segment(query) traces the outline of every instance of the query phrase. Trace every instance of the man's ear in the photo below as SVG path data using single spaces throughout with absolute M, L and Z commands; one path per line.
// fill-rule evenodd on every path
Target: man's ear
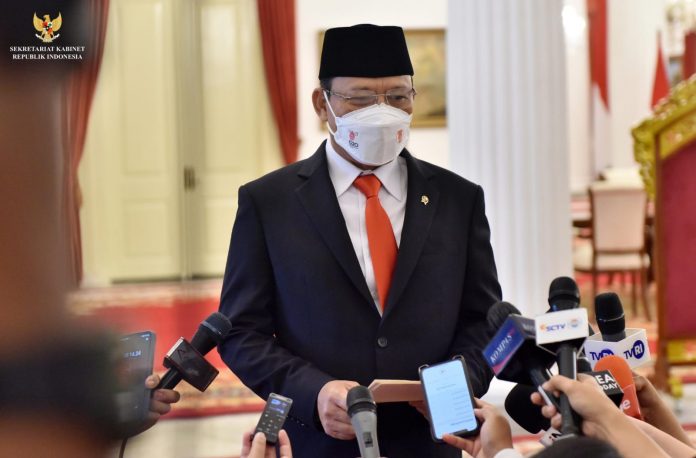
M 323 88 L 315 88 L 312 94 L 312 100 L 313 106 L 317 115 L 322 122 L 326 122 L 328 118 L 326 103 L 323 93 Z

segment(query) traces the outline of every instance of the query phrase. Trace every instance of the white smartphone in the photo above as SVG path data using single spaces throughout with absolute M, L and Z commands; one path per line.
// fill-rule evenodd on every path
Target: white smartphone
M 426 402 L 430 415 L 431 435 L 436 442 L 442 442 L 443 434 L 451 434 L 463 437 L 478 435 L 480 428 L 480 423 L 474 414 L 475 403 L 468 377 L 464 358 L 458 357 L 449 361 L 430 366 L 422 366 L 419 370 L 420 377 Z

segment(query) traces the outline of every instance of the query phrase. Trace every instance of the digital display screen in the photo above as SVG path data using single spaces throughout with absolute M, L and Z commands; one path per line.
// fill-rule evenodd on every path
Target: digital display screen
M 459 360 L 453 360 L 446 363 L 424 368 L 421 373 L 422 382 L 425 390 L 428 407 L 431 415 L 431 423 L 435 437 L 441 439 L 443 434 L 474 430 L 478 427 L 474 412 L 474 408 L 465 373 L 463 363 Z
M 276 398 L 271 398 L 268 407 L 269 410 L 274 411 L 284 416 L 288 413 L 290 407 L 290 403 Z

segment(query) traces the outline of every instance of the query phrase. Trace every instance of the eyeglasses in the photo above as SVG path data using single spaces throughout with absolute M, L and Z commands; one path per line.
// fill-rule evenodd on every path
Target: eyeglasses
M 345 102 L 355 107 L 361 108 L 377 104 L 380 96 L 383 96 L 387 104 L 393 107 L 401 109 L 407 109 L 412 106 L 414 98 L 417 93 L 413 87 L 409 89 L 394 89 L 381 94 L 377 94 L 372 92 L 357 92 L 349 94 L 343 94 L 326 89 L 323 90 L 330 95 L 336 96 L 340 98 Z

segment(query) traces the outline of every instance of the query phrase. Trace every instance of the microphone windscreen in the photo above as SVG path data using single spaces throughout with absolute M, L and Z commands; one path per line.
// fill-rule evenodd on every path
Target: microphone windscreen
M 500 328 L 510 314 L 521 315 L 521 312 L 513 305 L 508 302 L 503 301 L 499 301 L 489 308 L 487 315 L 487 323 L 492 330 L 496 330 Z
M 213 348 L 220 344 L 231 330 L 231 324 L 227 316 L 219 312 L 214 312 L 203 321 L 199 326 L 195 334 L 191 340 L 191 345 L 203 355 L 207 354 Z
M 603 335 L 607 334 L 610 335 L 617 334 L 625 331 L 625 317 L 623 308 L 619 296 L 613 292 L 606 292 L 596 296 L 595 301 L 595 314 L 600 333 Z
M 371 392 L 366 386 L 358 385 L 349 390 L 346 397 L 346 402 L 348 414 L 352 417 L 357 412 L 365 410 L 376 411 L 376 405 Z
M 521 384 L 517 384 L 509 393 L 505 400 L 505 409 L 509 416 L 523 428 L 533 435 L 542 430 L 548 430 L 550 426 L 550 420 L 541 414 L 541 407 L 531 403 L 530 397 L 532 393 L 537 392 L 537 389 L 531 386 Z
M 565 276 L 556 278 L 550 283 L 548 302 L 552 311 L 556 311 L 572 309 L 578 307 L 580 303 L 580 296 L 578 287 L 574 279 Z
M 634 384 L 632 372 L 628 363 L 621 357 L 614 355 L 609 355 L 602 358 L 595 364 L 594 371 L 608 370 L 623 390 L 628 386 Z

